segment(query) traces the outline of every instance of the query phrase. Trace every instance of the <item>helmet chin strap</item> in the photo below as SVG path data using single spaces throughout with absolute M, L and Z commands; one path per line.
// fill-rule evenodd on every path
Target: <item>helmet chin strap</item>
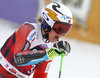
M 49 40 L 49 33 L 47 33 L 43 35 L 43 39 L 44 38 L 48 40 Z
M 43 19 L 41 23 L 41 27 L 42 35 L 44 39 L 46 42 L 50 42 L 49 39 L 49 33 L 51 30 L 51 26 Z
M 50 42 L 49 39 L 49 33 L 45 33 L 45 32 L 41 26 L 42 35 L 45 40 L 46 38 L 46 42 Z

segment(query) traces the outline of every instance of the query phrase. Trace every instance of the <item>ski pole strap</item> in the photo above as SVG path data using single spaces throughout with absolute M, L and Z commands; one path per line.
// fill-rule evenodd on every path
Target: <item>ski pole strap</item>
M 59 77 L 60 78 L 61 76 L 62 67 L 64 54 L 61 54 L 61 59 L 60 66 Z

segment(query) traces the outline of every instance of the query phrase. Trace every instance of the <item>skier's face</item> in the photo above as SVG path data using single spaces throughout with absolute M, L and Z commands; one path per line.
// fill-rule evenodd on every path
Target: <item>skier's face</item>
M 49 33 L 49 41 L 51 42 L 55 42 L 61 37 L 65 35 L 63 34 L 58 34 L 52 29 Z
M 49 34 L 49 41 L 51 42 L 55 42 L 56 41 L 61 37 L 67 34 L 70 30 L 72 26 L 72 24 L 62 22 L 58 21 L 55 21 L 55 22 Z

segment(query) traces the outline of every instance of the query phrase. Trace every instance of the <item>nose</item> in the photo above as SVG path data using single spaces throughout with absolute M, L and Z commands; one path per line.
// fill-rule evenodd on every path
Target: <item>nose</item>
M 56 41 L 60 40 L 58 39 L 64 35 L 65 34 L 61 34 L 54 36 L 54 38 Z

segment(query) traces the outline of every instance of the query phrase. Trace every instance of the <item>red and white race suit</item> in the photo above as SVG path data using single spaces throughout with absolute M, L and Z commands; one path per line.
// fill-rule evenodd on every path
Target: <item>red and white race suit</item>
M 49 42 L 48 44 L 48 40 L 44 39 L 42 36 L 41 28 L 40 24 L 34 23 L 27 23 L 23 25 L 9 37 L 5 43 L 2 47 L 1 49 L 0 60 L 1 61 L 0 64 L 1 62 L 0 68 L 0 72 L 6 76 L 8 78 L 8 77 L 12 78 L 10 77 L 17 78 L 15 77 L 22 78 L 28 78 L 28 76 L 32 74 L 33 73 L 34 73 L 33 76 L 33 78 L 47 78 L 48 70 L 50 63 L 53 60 L 42 61 L 36 64 L 23 66 L 18 66 L 15 61 L 15 54 L 19 53 L 20 52 L 27 52 L 31 50 L 31 51 L 35 51 L 37 52 L 39 50 L 43 50 L 48 47 L 50 48 L 50 46 L 51 48 L 53 43 Z M 5 74 L 7 73 L 5 71 L 9 72 L 9 74 Z M 42 45 L 47 45 L 46 47 Z M 10 76 L 13 74 L 15 76 Z M 4 64 L 2 63 L 5 62 Z M 21 73 L 23 74 L 20 74 Z

